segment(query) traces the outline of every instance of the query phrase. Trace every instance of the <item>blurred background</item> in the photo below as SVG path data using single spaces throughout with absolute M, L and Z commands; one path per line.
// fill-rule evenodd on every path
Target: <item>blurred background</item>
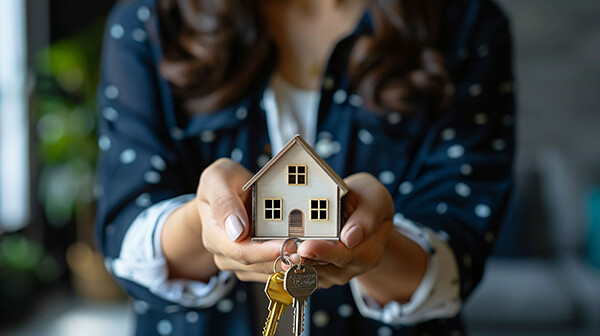
M 133 311 L 136 306 L 114 284 L 105 269 L 103 259 L 95 250 L 92 235 L 94 213 L 93 198 L 94 167 L 98 145 L 95 138 L 95 93 L 104 20 L 114 0 L 0 0 L 0 111 L 0 335 L 80 335 L 130 335 L 133 330 Z M 494 255 L 489 262 L 484 280 L 464 308 L 468 331 L 473 335 L 600 335 L 600 112 L 600 0 L 498 0 L 512 20 L 515 39 L 515 67 L 519 105 L 518 120 L 518 156 L 515 168 L 517 182 L 512 209 L 498 239 Z

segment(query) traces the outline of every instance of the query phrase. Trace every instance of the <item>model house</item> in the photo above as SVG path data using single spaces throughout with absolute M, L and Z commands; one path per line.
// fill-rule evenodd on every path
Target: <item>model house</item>
M 252 187 L 253 207 L 252 217 L 253 225 L 253 240 L 263 240 L 296 237 L 303 239 L 338 239 L 341 227 L 341 198 L 348 191 L 348 187 L 343 181 L 331 168 L 300 136 L 296 135 L 261 170 L 246 183 L 242 190 Z

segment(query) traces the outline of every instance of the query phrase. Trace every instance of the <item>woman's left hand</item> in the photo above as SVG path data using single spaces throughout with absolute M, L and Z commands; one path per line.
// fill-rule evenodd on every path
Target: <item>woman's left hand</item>
M 343 215 L 347 220 L 340 234 L 340 241 L 334 243 L 320 240 L 308 240 L 303 242 L 298 249 L 298 254 L 308 259 L 319 273 L 319 288 L 328 288 L 334 285 L 344 285 L 352 278 L 367 272 L 378 266 L 393 228 L 394 205 L 393 200 L 387 189 L 372 175 L 365 173 L 359 173 L 346 178 L 345 181 L 350 190 L 343 200 Z

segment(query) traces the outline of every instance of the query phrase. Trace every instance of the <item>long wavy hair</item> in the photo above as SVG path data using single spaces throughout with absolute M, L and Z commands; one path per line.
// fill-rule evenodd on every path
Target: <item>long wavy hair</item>
M 259 0 L 159 0 L 159 10 L 164 56 L 160 64 L 160 73 L 172 84 L 176 96 L 184 109 L 191 113 L 209 112 L 225 107 L 247 94 L 259 76 L 274 44 L 266 31 L 266 24 L 259 6 Z M 374 26 L 373 34 L 361 36 L 354 45 L 347 61 L 351 89 L 360 96 L 369 108 L 377 113 L 398 112 L 410 115 L 423 101 L 438 110 L 446 106 L 449 100 L 449 79 L 443 57 L 435 48 L 439 38 L 442 19 L 444 0 L 369 0 L 368 7 Z

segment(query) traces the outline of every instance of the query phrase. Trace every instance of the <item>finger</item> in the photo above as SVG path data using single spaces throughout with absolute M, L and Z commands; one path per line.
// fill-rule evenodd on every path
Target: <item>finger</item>
M 257 273 L 253 272 L 238 271 L 236 272 L 235 273 L 236 277 L 241 281 L 248 282 L 255 282 L 266 283 L 270 275 L 268 274 Z
M 200 200 L 209 204 L 214 217 L 219 224 L 224 228 L 226 233 L 230 240 L 234 241 L 238 241 L 245 238 L 249 232 L 249 225 L 248 214 L 243 201 L 248 197 L 248 192 L 243 192 L 242 188 L 247 181 L 252 177 L 251 173 L 238 163 L 228 159 L 219 159 L 205 169 L 201 177 L 200 186 L 198 192 Z
M 248 265 L 243 264 L 237 261 L 221 255 L 214 255 L 214 261 L 218 268 L 222 271 L 238 271 L 251 272 L 265 274 L 273 274 L 274 261 L 268 261 L 255 263 Z
M 345 181 L 352 191 L 351 202 L 346 202 L 347 206 L 355 208 L 354 212 L 349 216 L 340 234 L 340 239 L 342 243 L 351 249 L 370 237 L 380 224 L 385 220 L 393 216 L 394 206 L 391 196 L 385 187 L 374 176 L 363 173 L 350 176 Z

